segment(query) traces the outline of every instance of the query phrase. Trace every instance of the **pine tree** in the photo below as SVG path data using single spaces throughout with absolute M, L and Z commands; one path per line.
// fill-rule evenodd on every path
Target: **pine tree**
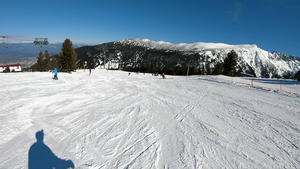
M 50 63 L 51 65 L 50 60 L 50 56 L 48 51 L 46 49 L 45 54 L 45 58 L 43 62 L 44 64 L 43 63 L 44 69 L 44 71 L 49 71 L 50 69 Z
M 56 55 L 53 55 L 53 53 L 50 57 L 50 66 L 49 70 L 54 70 L 54 69 L 59 67 L 59 62 L 60 54 Z
M 270 72 L 268 66 L 266 66 L 265 69 L 264 74 L 264 78 L 270 78 Z
M 39 55 L 37 58 L 36 69 L 38 71 L 43 71 L 43 54 L 40 50 Z
M 297 81 L 300 81 L 300 69 L 297 74 Z
M 235 76 L 237 73 L 236 68 L 237 64 L 237 60 L 238 56 L 236 52 L 233 50 L 227 54 L 227 56 L 224 61 L 224 67 L 223 74 L 229 76 Z
M 222 74 L 223 70 L 223 63 L 217 63 L 214 68 L 213 75 L 218 75 Z
M 212 73 L 211 66 L 209 62 L 206 67 L 206 73 L 207 75 L 211 75 Z
M 64 71 L 69 72 L 77 69 L 77 54 L 73 47 L 71 40 L 67 38 L 64 42 L 62 46 L 62 54 L 60 58 L 60 64 L 63 72 Z
M 204 75 L 205 70 L 204 69 L 204 65 L 200 65 L 199 70 L 199 75 Z

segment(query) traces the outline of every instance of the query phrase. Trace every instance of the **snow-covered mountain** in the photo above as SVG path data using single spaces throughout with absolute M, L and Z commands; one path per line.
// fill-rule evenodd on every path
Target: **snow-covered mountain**
M 248 72 L 252 69 L 256 75 L 256 76 L 261 77 L 263 73 L 268 72 L 270 77 L 276 74 L 282 76 L 289 73 L 293 74 L 300 70 L 300 58 L 277 52 L 269 52 L 264 50 L 260 48 L 256 45 L 242 44 L 244 45 L 232 45 L 221 43 L 206 43 L 200 42 L 188 44 L 186 43 L 174 44 L 169 42 L 159 41 L 158 42 L 145 39 L 125 39 L 115 43 L 120 43 L 126 45 L 147 47 L 145 48 L 152 49 L 167 50 L 182 51 L 188 53 L 198 53 L 205 56 L 207 61 L 210 62 L 214 61 L 215 63 L 222 62 L 229 52 L 233 49 L 238 55 L 238 63 L 244 72 Z M 214 67 L 214 63 L 212 63 L 211 67 Z

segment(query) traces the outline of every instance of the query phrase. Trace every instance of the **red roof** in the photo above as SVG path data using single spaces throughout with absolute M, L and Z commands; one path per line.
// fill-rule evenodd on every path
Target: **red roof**
M 17 67 L 22 65 L 18 64 L 14 64 L 12 65 L 6 65 L 0 66 L 1 67 Z

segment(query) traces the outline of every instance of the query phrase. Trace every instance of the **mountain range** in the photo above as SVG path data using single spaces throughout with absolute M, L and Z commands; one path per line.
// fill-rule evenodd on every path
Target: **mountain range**
M 206 43 L 200 42 L 188 44 L 184 43 L 176 44 L 163 41 L 152 41 L 148 39 L 142 39 L 137 38 L 133 39 L 127 39 L 119 41 L 110 42 L 92 46 L 76 44 L 73 45 L 78 54 L 79 66 L 83 67 L 85 61 L 87 61 L 90 67 L 103 66 L 101 67 L 117 69 L 120 68 L 131 71 L 145 71 L 143 72 L 163 71 L 169 74 L 179 74 L 183 72 L 187 72 L 187 74 L 195 74 L 213 72 L 218 64 L 223 63 L 225 58 L 230 51 L 234 50 L 238 55 L 238 68 L 243 72 L 259 77 L 281 77 L 286 76 L 293 77 L 300 69 L 300 57 L 292 56 L 283 53 L 266 51 L 260 48 L 256 45 L 245 44 L 241 45 L 232 45 L 221 43 Z M 0 64 L 6 64 L 19 63 L 23 66 L 32 66 L 36 61 L 36 57 L 39 52 L 39 47 L 31 43 L 20 43 L 16 44 L 5 44 L 7 48 L 0 48 Z M 55 55 L 61 51 L 62 43 L 56 43 L 43 46 L 43 51 L 48 50 L 49 53 Z
M 110 65 L 115 65 L 115 68 L 120 68 L 134 71 L 136 70 L 149 72 L 153 71 L 153 67 L 160 71 L 170 74 L 179 74 L 179 69 L 188 74 L 195 74 L 211 72 L 212 75 L 218 64 L 223 63 L 225 58 L 230 51 L 234 50 L 238 56 L 238 67 L 242 72 L 259 77 L 293 77 L 300 69 L 300 58 L 279 52 L 269 52 L 262 49 L 255 45 L 243 44 L 245 45 L 230 45 L 222 43 L 206 43 L 200 42 L 188 44 L 186 43 L 175 44 L 162 41 L 152 41 L 148 39 L 140 39 L 136 38 L 106 43 L 88 47 L 87 46 L 76 49 L 80 60 L 80 65 L 83 65 L 83 61 L 89 61 L 95 64 L 87 55 L 87 52 L 94 59 L 96 58 L 99 62 L 95 65 L 107 64 L 106 67 Z

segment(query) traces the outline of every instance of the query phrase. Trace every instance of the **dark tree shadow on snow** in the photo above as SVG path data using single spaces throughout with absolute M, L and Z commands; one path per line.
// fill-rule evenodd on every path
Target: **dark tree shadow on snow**
M 57 169 L 61 169 L 74 168 L 74 163 L 70 160 L 66 160 L 58 158 L 51 150 L 43 141 L 44 139 L 44 135 L 43 130 L 36 132 L 36 136 L 37 142 L 32 145 L 29 150 L 28 157 L 28 169 L 53 169 L 53 168 Z
M 254 79 L 254 81 L 261 82 L 261 83 L 276 84 L 291 85 L 300 85 L 300 82 L 299 81 L 291 80 L 285 80 L 269 79 Z
M 253 80 L 255 81 L 253 82 L 257 82 L 269 84 L 276 84 L 291 85 L 300 85 L 300 82 L 299 81 L 291 80 L 286 80 L 282 79 L 276 80 L 278 79 L 273 79 L 257 78 L 244 78 L 242 79 Z

